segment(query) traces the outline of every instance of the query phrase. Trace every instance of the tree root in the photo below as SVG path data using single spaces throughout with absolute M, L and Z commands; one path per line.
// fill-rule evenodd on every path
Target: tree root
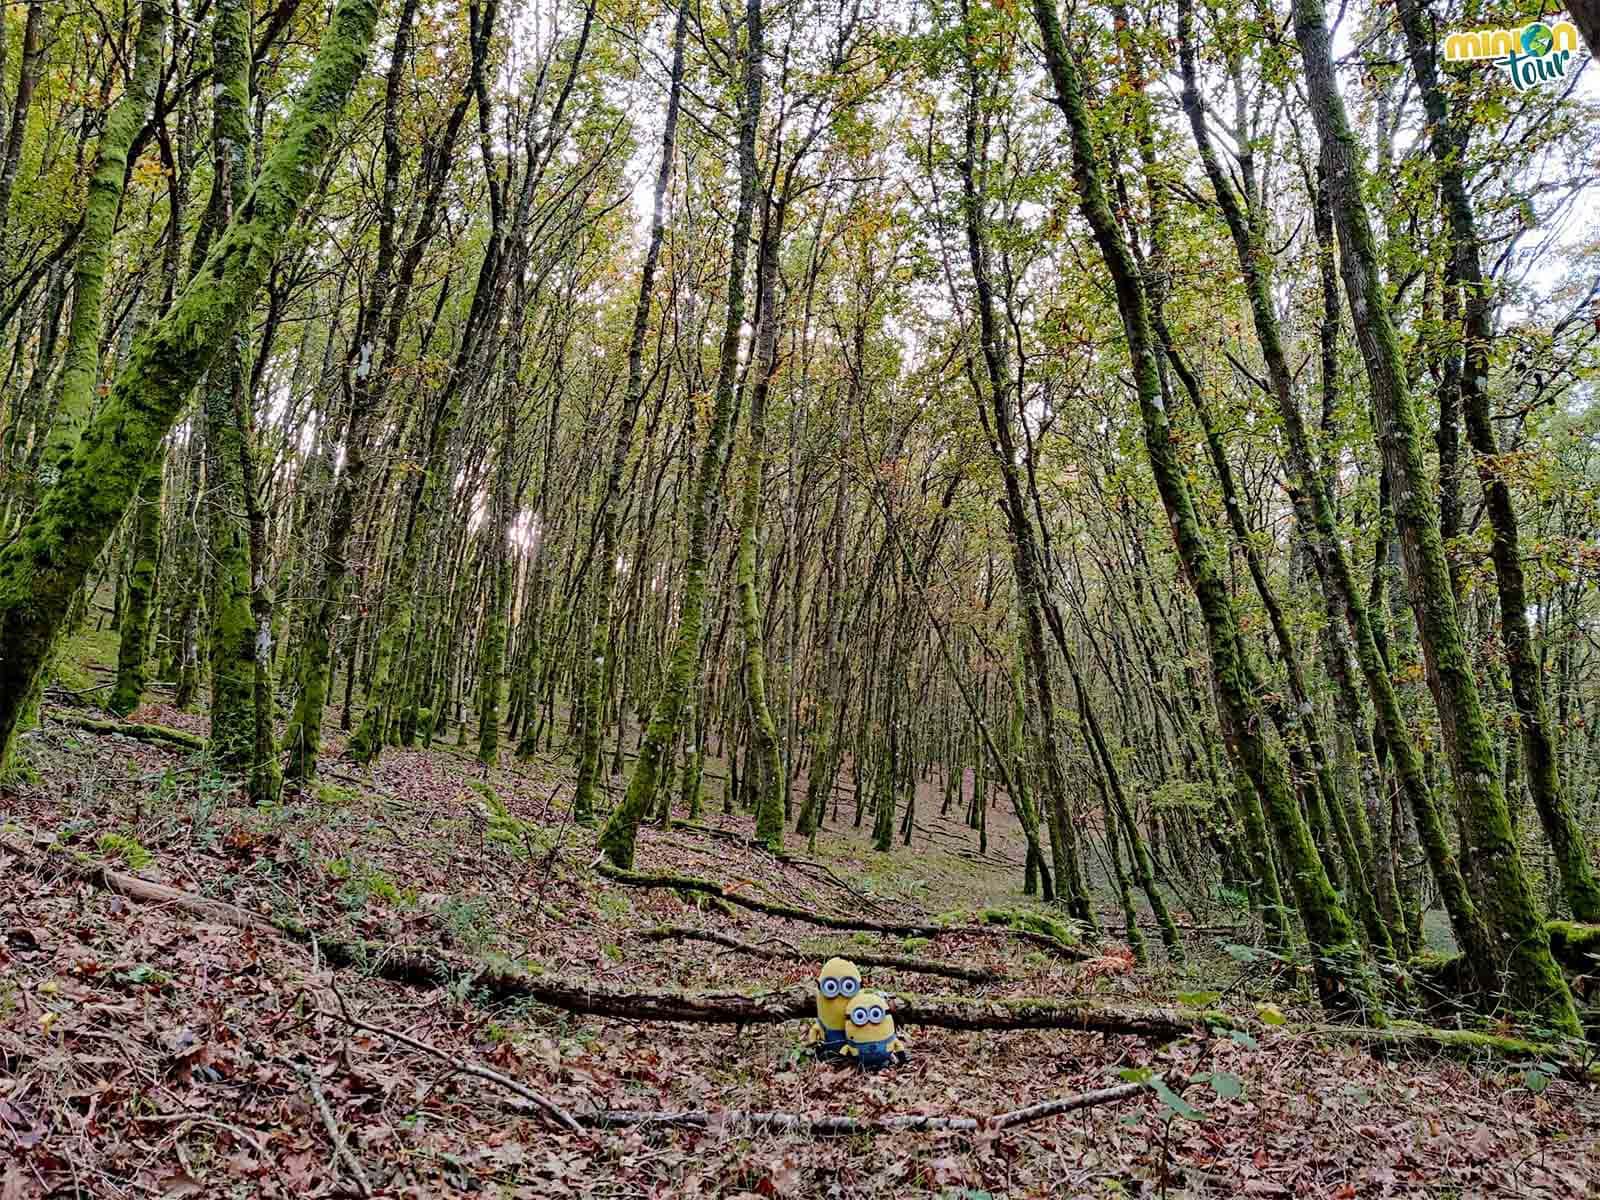
M 814 963 L 820 957 L 827 957 L 827 951 L 814 954 L 755 945 L 713 931 L 682 926 L 660 926 L 640 932 L 639 936 L 650 941 L 695 940 L 708 942 L 766 960 Z M 859 965 L 901 970 L 962 980 L 975 983 L 994 983 L 1005 979 L 1004 974 L 994 969 L 895 956 L 864 954 L 849 949 L 840 953 Z
M 652 1126 L 703 1128 L 727 1128 L 733 1131 L 799 1133 L 820 1137 L 928 1132 L 985 1132 L 1017 1127 L 1066 1113 L 1133 1098 L 1149 1089 L 1145 1083 L 1127 1083 L 1060 1097 L 1023 1108 L 983 1117 L 916 1115 L 869 1118 L 742 1110 L 667 1112 L 609 1110 L 577 1116 L 581 1124 L 601 1128 L 640 1128 Z M 1176 1091 L 1184 1085 L 1180 1079 L 1169 1083 Z
M 190 750 L 204 750 L 207 744 L 206 739 L 198 735 L 164 726 L 113 720 L 101 720 L 53 708 L 46 715 L 50 720 L 98 734 L 122 736 L 148 742 L 166 743 Z
M 1037 945 L 1063 958 L 1081 960 L 1090 957 L 1090 952 L 1082 947 L 1067 944 L 1049 935 L 1008 925 L 976 926 L 954 926 L 926 923 L 878 922 L 814 912 L 792 906 L 757 899 L 730 889 L 716 881 L 692 876 L 641 873 L 623 870 L 601 861 L 594 867 L 603 877 L 626 886 L 669 889 L 709 895 L 735 905 L 770 915 L 832 929 L 884 934 L 889 936 L 935 938 L 954 935 L 1009 936 Z

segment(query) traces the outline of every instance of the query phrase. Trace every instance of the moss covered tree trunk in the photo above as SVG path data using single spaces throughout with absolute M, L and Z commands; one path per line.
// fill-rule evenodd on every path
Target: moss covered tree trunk
M 731 232 L 726 313 L 711 420 L 693 479 L 677 626 L 661 692 L 653 708 L 622 802 L 612 813 L 601 835 L 601 848 L 616 866 L 632 868 L 637 828 L 650 809 L 667 754 L 674 743 L 698 669 L 710 550 L 712 513 L 721 478 L 724 453 L 733 419 L 736 374 L 745 308 L 745 280 L 757 187 L 756 137 L 762 101 L 762 67 L 747 44 L 739 110 L 738 201 Z M 747 20 L 760 29 L 760 0 L 746 0 Z
M 1571 995 L 1551 955 L 1510 824 L 1492 742 L 1459 622 L 1430 480 L 1425 467 L 1418 422 L 1397 335 L 1380 276 L 1377 249 L 1362 188 L 1359 142 L 1351 129 L 1333 71 L 1331 37 L 1322 0 L 1294 0 L 1294 32 L 1301 49 L 1340 246 L 1343 282 L 1371 391 L 1379 448 L 1391 483 L 1394 514 L 1429 679 L 1439 713 L 1461 813 L 1477 863 L 1477 899 L 1488 928 L 1495 965 L 1512 1000 L 1563 1030 L 1580 1031 Z
M 73 304 L 63 356 L 55 414 L 45 441 L 37 483 L 49 487 L 59 476 L 62 464 L 76 442 L 93 405 L 100 376 L 99 348 L 105 280 L 133 144 L 151 109 L 161 73 L 167 13 L 161 0 L 146 0 L 142 4 L 133 66 L 123 93 L 108 112 L 89 182 L 73 272 Z
M 285 776 L 297 782 L 314 778 L 321 748 L 323 712 L 330 688 L 333 630 L 350 571 L 349 542 L 355 526 L 356 506 L 367 485 L 373 425 L 385 393 L 386 369 L 391 367 L 415 276 L 436 228 L 444 190 L 470 97 L 464 93 L 447 114 L 441 131 L 424 147 L 422 197 L 417 220 L 403 257 L 399 251 L 397 204 L 404 159 L 399 109 L 407 77 L 417 0 L 407 0 L 401 10 L 386 80 L 383 123 L 384 179 L 378 222 L 378 252 L 362 322 L 356 331 L 349 411 L 344 428 L 345 464 L 335 483 L 326 532 L 321 549 L 321 578 L 317 594 L 309 607 L 299 668 L 299 689 L 285 742 L 289 752 Z
M 1453 112 L 1437 71 L 1435 44 L 1422 0 L 1400 0 L 1399 11 L 1429 124 L 1429 148 L 1436 163 L 1449 232 L 1453 275 L 1462 284 L 1465 345 L 1457 389 L 1492 531 L 1491 556 L 1495 570 L 1505 652 L 1530 792 L 1559 869 L 1563 895 L 1578 921 L 1600 921 L 1600 890 L 1582 831 L 1563 792 L 1539 664 L 1536 659 L 1527 615 L 1530 608 L 1522 565 L 1519 524 L 1507 481 L 1500 469 L 1499 446 L 1491 415 L 1488 392 L 1492 337 L 1489 285 L 1483 274 L 1478 228 L 1464 169 L 1469 130 L 1461 114 Z
M 0 157 L 0 240 L 8 230 L 10 203 L 17 175 L 33 97 L 40 73 L 43 54 L 43 24 L 46 5 L 43 0 L 31 0 L 27 8 L 22 37 L 22 56 L 16 90 L 13 94 L 11 114 L 7 123 L 4 147 Z
M 581 823 L 591 822 L 595 813 L 604 720 L 603 685 L 612 650 L 611 637 L 617 562 L 617 529 L 623 477 L 645 388 L 644 349 L 657 271 L 665 233 L 665 204 L 673 173 L 683 72 L 687 3 L 679 3 L 674 25 L 672 68 L 653 201 L 650 235 L 641 271 L 627 353 L 627 376 L 623 399 L 613 436 L 607 472 L 600 486 L 593 521 L 597 546 L 591 576 L 598 600 L 590 635 L 590 653 L 580 662 L 582 715 L 573 817 Z
M 788 780 L 767 695 L 767 669 L 760 595 L 756 589 L 757 547 L 761 526 L 761 494 L 765 476 L 767 402 L 777 360 L 777 325 L 778 249 L 783 220 L 783 204 L 769 195 L 762 234 L 757 276 L 757 340 L 754 378 L 749 391 L 749 416 L 740 504 L 735 583 L 740 627 L 744 640 L 743 665 L 745 690 L 750 710 L 752 746 L 761 765 L 755 799 L 757 839 L 773 851 L 782 850 Z M 760 70 L 761 38 L 758 8 L 753 10 L 749 30 L 751 57 Z
M 62 467 L 61 476 L 11 542 L 0 553 L 0 775 L 11 768 L 27 708 L 74 596 L 125 512 L 184 401 L 244 319 L 302 203 L 310 194 L 348 96 L 360 76 L 377 20 L 376 0 L 340 0 L 324 35 L 313 69 L 251 191 L 171 311 L 139 339 L 101 408 Z
M 1202 532 L 1162 400 L 1154 332 L 1138 271 L 1111 210 L 1101 175 L 1075 62 L 1065 42 L 1053 0 L 1034 0 L 1033 9 L 1057 100 L 1066 117 L 1073 144 L 1073 170 L 1081 208 L 1112 277 L 1131 362 L 1147 453 L 1179 555 L 1204 617 L 1223 733 L 1235 759 L 1258 793 L 1294 889 L 1298 909 L 1312 948 L 1319 995 L 1329 1011 L 1368 1021 L 1384 1020 L 1372 979 L 1351 923 L 1330 883 L 1304 823 L 1280 749 L 1265 736 L 1256 680 L 1225 582 Z
M 505 686 L 505 667 L 512 571 L 507 535 L 511 520 L 511 456 L 514 444 L 514 426 L 511 397 L 505 395 L 503 428 L 504 440 L 496 469 L 493 510 L 488 532 L 483 631 L 480 659 L 478 714 L 478 760 L 485 766 L 496 766 L 499 756 L 501 709 Z
M 150 620 L 157 574 L 163 477 L 161 468 L 147 471 L 137 496 L 133 530 L 132 560 L 129 572 L 127 606 L 120 629 L 117 676 L 107 708 L 118 716 L 126 716 L 139 706 L 147 680 Z
M 985 427 L 1000 472 L 1023 634 L 1023 653 L 1036 712 L 1028 724 L 1038 744 L 1044 809 L 1051 835 L 1057 895 L 1073 915 L 1094 930 L 1098 923 L 1085 886 L 1068 796 L 1057 729 L 1057 713 L 1044 630 L 1042 566 L 1038 541 L 1023 495 L 1019 466 L 1021 456 L 1016 441 L 1017 399 L 1009 371 L 1005 337 L 998 320 L 991 273 L 981 173 L 988 153 L 979 129 L 982 104 L 976 63 L 969 58 L 962 168 L 962 216 L 973 279 L 984 374 L 971 373 Z
M 240 417 L 250 399 L 246 395 L 248 326 L 236 325 L 207 373 L 203 387 L 207 560 L 209 564 L 208 613 L 210 621 L 210 750 L 224 770 L 241 771 L 251 763 L 254 737 L 254 625 L 251 612 L 251 579 L 245 491 L 240 462 L 248 450 Z M 217 0 L 212 20 L 213 96 L 213 182 L 206 223 L 218 231 L 230 221 L 250 182 L 249 77 L 249 12 L 246 0 Z
M 1086 691 L 1076 663 L 1069 659 L 1068 664 L 1076 693 L 1079 715 L 1086 741 L 1099 766 L 1109 798 L 1109 807 L 1121 825 L 1122 834 L 1127 840 L 1135 876 L 1152 908 L 1169 960 L 1174 963 L 1183 963 L 1185 956 L 1181 936 L 1156 882 L 1154 866 L 1149 850 L 1139 831 L 1134 812 L 1123 786 L 1120 773 L 1104 737 L 1099 720 Z M 1117 828 L 1109 823 L 1106 830 L 1108 843 L 1117 840 Z M 1121 867 L 1119 862 L 1117 870 L 1120 882 Z

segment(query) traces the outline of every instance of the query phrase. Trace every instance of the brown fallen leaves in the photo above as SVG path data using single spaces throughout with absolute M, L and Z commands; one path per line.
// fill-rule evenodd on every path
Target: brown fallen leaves
M 1443 1060 L 1379 1060 L 1360 1050 L 1273 1034 L 1253 1050 L 1226 1038 L 1190 1038 L 1162 1048 L 1091 1033 L 918 1031 L 911 1066 L 871 1077 L 795 1055 L 798 1029 L 626 1023 L 395 987 L 352 970 L 339 972 L 338 988 L 363 1021 L 404 1032 L 464 1062 L 482 1063 L 579 1114 L 600 1109 L 801 1111 L 862 1117 L 992 1113 L 1115 1082 L 1128 1066 L 1236 1076 L 1242 1095 L 1189 1089 L 1205 1120 L 1179 1120 L 1153 1095 L 1007 1132 L 826 1141 L 728 1127 L 555 1133 L 546 1121 L 508 1111 L 504 1090 L 391 1040 L 312 1019 L 314 1007 L 332 1007 L 333 973 L 302 948 L 89 889 L 41 864 L 0 857 L 0 1200 L 49 1195 L 314 1197 L 355 1194 L 297 1066 L 312 1070 L 335 1124 L 379 1196 L 842 1198 L 923 1195 L 957 1199 L 1124 1195 L 1312 1197 L 1589 1196 L 1600 1178 L 1596 1096 L 1559 1079 L 1535 1096 L 1515 1071 L 1478 1072 Z M 818 932 L 746 914 L 731 920 L 671 894 L 610 887 L 585 872 L 589 846 L 572 832 L 546 869 L 542 855 L 560 826 L 559 777 L 547 763 L 491 773 L 496 792 L 536 838 L 540 859 L 490 837 L 471 802 L 473 765 L 442 751 L 387 753 L 370 792 L 357 781 L 269 812 L 250 811 L 173 749 L 49 732 L 40 752 L 41 783 L 0 801 L 0 818 L 93 848 L 101 833 L 118 830 L 150 851 L 149 878 L 350 935 L 435 944 L 455 953 L 539 959 L 558 977 L 630 988 L 777 988 L 804 981 L 805 965 L 766 961 L 715 946 L 642 942 L 632 931 L 661 923 L 709 923 L 745 942 L 825 948 Z M 1101 993 L 1121 1003 L 1168 1003 L 1180 984 L 1153 981 L 1109 947 L 1101 965 L 1046 961 L 988 938 L 941 941 L 937 956 L 1002 969 L 1005 986 L 972 989 L 974 995 Z M 837 910 L 850 901 L 837 888 L 732 843 L 646 832 L 640 857 L 650 870 L 723 871 L 765 896 Z M 1021 837 L 997 810 L 989 834 L 996 851 L 1018 857 Z M 858 844 L 829 860 L 860 886 L 868 853 Z M 1014 903 L 1012 873 L 983 876 L 996 899 Z M 882 970 L 873 984 L 916 991 L 920 981 Z M 858 943 L 884 955 L 915 953 L 893 938 Z M 975 890 L 974 866 L 936 860 Z

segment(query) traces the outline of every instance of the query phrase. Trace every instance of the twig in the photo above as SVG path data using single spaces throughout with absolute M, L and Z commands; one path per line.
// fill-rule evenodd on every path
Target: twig
M 360 1162 L 348 1146 L 312 1069 L 304 1064 L 296 1064 L 296 1069 L 307 1085 L 326 1129 L 334 1145 L 336 1156 L 345 1163 L 354 1177 L 358 1190 L 362 1196 L 372 1196 L 373 1189 Z
M 263 1158 L 267 1158 L 267 1149 L 253 1134 L 237 1125 L 218 1119 L 199 1114 L 186 1112 L 135 1115 L 132 1119 L 140 1123 L 159 1124 L 182 1124 L 189 1123 L 209 1126 L 225 1130 L 249 1145 Z
M 823 1137 L 920 1132 L 979 1132 L 1014 1128 L 1069 1112 L 1132 1098 L 1147 1090 L 1146 1083 L 1127 1083 L 1057 1098 L 1026 1107 L 982 1117 L 911 1115 L 877 1118 L 861 1118 L 747 1110 L 663 1112 L 608 1110 L 580 1115 L 584 1125 L 607 1128 L 658 1125 L 676 1127 L 734 1127 L 752 1131 L 799 1132 Z
M 433 1056 L 449 1064 L 454 1070 L 495 1084 L 529 1101 L 571 1132 L 582 1133 L 581 1127 L 571 1114 L 553 1101 L 534 1092 L 516 1080 L 479 1064 L 463 1061 L 457 1055 L 448 1054 L 429 1044 L 404 1033 L 365 1022 L 345 1012 L 339 1013 L 319 1008 L 316 1014 L 342 1022 L 360 1030 L 393 1040 Z

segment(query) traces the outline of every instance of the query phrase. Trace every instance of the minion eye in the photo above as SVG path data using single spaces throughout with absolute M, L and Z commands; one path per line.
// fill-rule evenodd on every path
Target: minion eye
M 858 1007 L 852 1011 L 850 1015 L 853 1023 L 859 1026 L 868 1023 L 868 1010 L 864 1007 Z
M 883 1020 L 885 1013 L 883 1006 L 874 1005 L 870 1011 L 870 1018 L 873 1023 Z
M 859 980 L 847 978 L 838 983 L 838 990 L 847 997 L 855 995 L 859 991 L 860 985 Z
M 819 989 L 823 995 L 830 998 L 838 995 L 840 990 L 840 985 L 838 981 L 832 978 L 823 978 L 819 984 Z

